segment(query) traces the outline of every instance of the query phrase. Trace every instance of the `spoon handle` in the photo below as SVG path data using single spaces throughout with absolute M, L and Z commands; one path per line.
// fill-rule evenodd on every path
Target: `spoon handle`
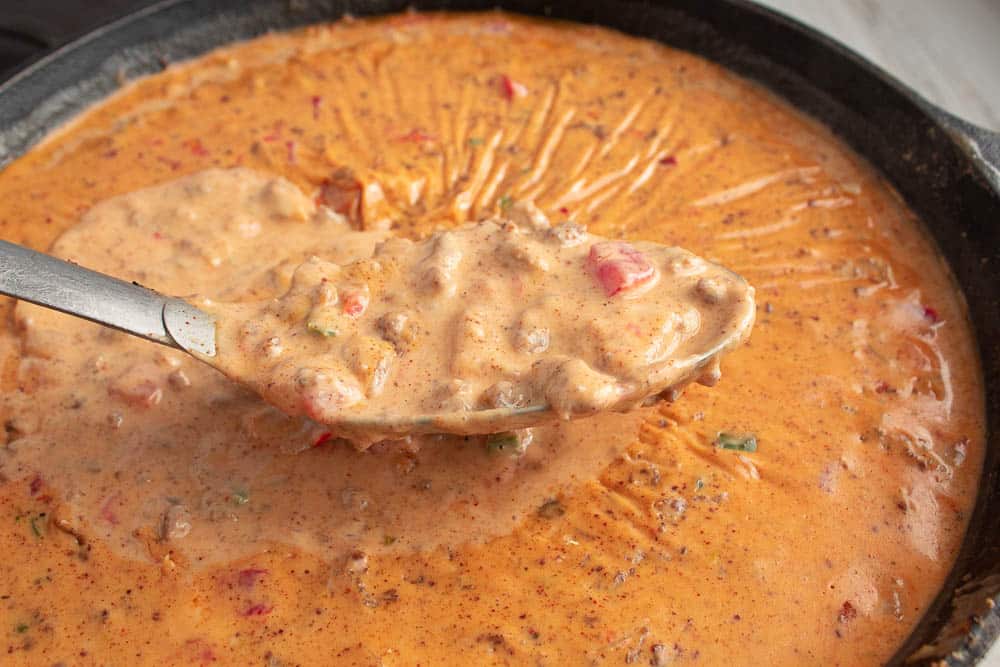
M 0 293 L 102 324 L 158 343 L 211 357 L 215 355 L 215 330 L 213 318 L 182 300 L 164 296 L 154 291 L 6 241 L 0 240 Z

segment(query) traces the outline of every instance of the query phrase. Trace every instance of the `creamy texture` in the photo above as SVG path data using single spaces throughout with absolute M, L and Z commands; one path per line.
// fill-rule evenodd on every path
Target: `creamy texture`
M 208 361 L 291 415 L 305 415 L 364 445 L 386 437 L 413 432 L 484 433 L 551 420 L 552 413 L 566 420 L 606 410 L 625 411 L 662 392 L 674 397 L 695 378 L 711 387 L 719 378 L 719 356 L 748 337 L 754 314 L 753 289 L 737 276 L 679 248 L 603 239 L 570 222 L 552 227 L 543 212 L 520 203 L 510 219 L 490 219 L 455 230 L 438 232 L 419 243 L 396 237 L 377 246 L 373 256 L 345 266 L 314 257 L 296 269 L 290 290 L 277 299 L 247 304 L 200 303 L 216 317 L 218 355 Z M 503 409 L 489 420 L 483 410 Z
M 826 132 L 756 87 L 698 58 L 597 28 L 526 21 L 499 14 L 439 17 L 409 14 L 380 21 L 344 22 L 234 46 L 136 83 L 0 173 L 0 236 L 24 243 L 53 252 L 182 296 L 198 291 L 222 301 L 267 299 L 286 292 L 294 267 L 314 255 L 342 264 L 370 255 L 390 224 L 409 239 L 490 215 L 504 202 L 533 201 L 553 221 L 571 220 L 602 236 L 679 246 L 736 271 L 757 289 L 758 319 L 750 342 L 725 360 L 726 374 L 714 389 L 691 385 L 683 399 L 624 415 L 602 415 L 537 430 L 525 453 L 476 438 L 425 439 L 358 452 L 280 414 L 207 367 L 172 351 L 67 318 L 22 308 L 3 333 L 0 473 L 0 624 L 5 664 L 733 664 L 878 664 L 889 657 L 932 600 L 957 551 L 975 494 L 983 453 L 982 385 L 962 300 L 918 223 L 877 175 Z M 201 175 L 238 205 L 184 191 L 131 203 L 139 212 L 86 214 L 98 201 L 215 167 L 247 166 L 243 196 L 221 171 Z M 269 187 L 283 189 L 305 214 L 262 195 Z M 253 173 L 286 177 L 303 195 Z M 344 215 L 351 226 L 313 206 L 318 202 Z M 261 225 L 255 237 L 240 230 L 239 220 Z
M 66 503 L 55 510 L 53 523 L 77 526 L 81 515 L 128 558 L 148 559 L 151 544 L 156 556 L 196 567 L 252 556 L 270 543 L 288 542 L 316 553 L 431 547 L 486 539 L 505 532 L 573 480 L 594 477 L 637 432 L 638 416 L 630 419 L 620 435 L 577 448 L 591 428 L 620 421 L 599 418 L 584 425 L 551 426 L 519 434 L 531 444 L 530 455 L 517 459 L 479 439 L 427 437 L 401 445 L 384 445 L 377 456 L 358 457 L 338 446 L 307 452 L 331 438 L 327 428 L 303 418 L 288 418 L 216 372 L 179 353 L 24 302 L 14 312 L 29 365 L 38 368 L 32 402 L 51 385 L 54 401 L 72 386 L 63 403 L 80 401 L 69 424 L 79 445 L 65 458 L 65 442 L 40 433 L 19 438 L 8 447 L 5 470 L 46 470 L 38 483 L 64 489 Z M 305 247 L 346 264 L 371 256 L 385 233 L 352 231 L 340 215 L 318 206 L 287 181 L 242 169 L 210 170 L 99 203 L 53 245 L 52 253 L 125 279 L 142 281 L 177 294 L 201 293 L 228 299 L 261 297 L 286 291 Z M 30 411 L 20 405 L 14 428 L 35 431 L 41 425 L 24 423 Z M 186 454 L 177 454 L 180 441 L 195 444 Z M 169 233 L 183 219 L 183 239 Z M 159 441 L 151 448 L 141 445 L 153 434 Z M 126 469 L 134 482 L 121 485 Z

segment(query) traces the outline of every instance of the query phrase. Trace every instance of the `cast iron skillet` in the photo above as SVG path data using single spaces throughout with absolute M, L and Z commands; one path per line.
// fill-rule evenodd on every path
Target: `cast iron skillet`
M 799 108 L 822 121 L 881 170 L 926 224 L 949 263 L 966 297 L 979 344 L 986 389 L 988 449 L 978 501 L 957 564 L 932 607 L 894 657 L 892 663 L 972 665 L 1000 633 L 1000 614 L 991 601 L 1000 590 L 1000 277 L 1000 136 L 970 125 L 935 108 L 877 68 L 828 38 L 780 15 L 739 0 L 667 0 L 659 2 L 616 0 L 553 0 L 542 7 L 526 0 L 505 0 L 499 4 L 512 11 L 605 25 L 700 54 L 771 88 Z M 169 62 L 191 58 L 220 45 L 273 30 L 335 19 L 348 12 L 359 15 L 399 11 L 415 5 L 419 9 L 492 9 L 498 0 L 277 0 L 166 0 L 139 10 L 82 37 L 30 64 L 0 86 L 0 166 L 22 153 L 52 129 L 116 89 L 123 80 L 159 71 Z

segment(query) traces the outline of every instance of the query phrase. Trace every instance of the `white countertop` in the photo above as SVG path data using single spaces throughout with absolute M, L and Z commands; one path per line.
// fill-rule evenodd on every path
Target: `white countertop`
M 757 0 L 761 3 L 795 18 L 839 40 L 892 74 L 937 105 L 966 120 L 995 131 L 1000 131 L 1000 0 Z
M 966 120 L 995 131 L 1000 131 L 1000 0 L 756 0 L 795 18 L 839 40 L 886 70 L 935 104 Z M 981 663 L 981 667 L 1000 667 L 1000 645 L 996 645 Z

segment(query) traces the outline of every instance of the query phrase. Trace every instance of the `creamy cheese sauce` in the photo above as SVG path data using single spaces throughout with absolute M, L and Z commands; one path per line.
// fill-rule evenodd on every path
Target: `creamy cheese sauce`
M 574 481 L 595 477 L 636 434 L 639 416 L 628 419 L 621 434 L 579 446 L 586 434 L 603 423 L 621 429 L 621 421 L 600 417 L 583 425 L 556 425 L 521 433 L 521 441 L 530 438 L 531 450 L 518 459 L 483 439 L 429 437 L 401 444 L 385 444 L 376 455 L 360 458 L 341 445 L 306 451 L 329 440 L 328 429 L 305 418 L 289 418 L 213 370 L 182 354 L 24 302 L 14 312 L 29 370 L 21 375 L 36 380 L 26 404 L 13 408 L 18 436 L 7 448 L 4 471 L 19 476 L 42 470 L 37 483 L 61 490 L 66 504 L 52 509 L 52 524 L 92 531 L 129 559 L 149 560 L 151 544 L 156 554 L 195 568 L 254 555 L 270 543 L 290 543 L 324 556 L 353 550 L 418 549 L 480 541 L 504 533 Z M 99 203 L 53 245 L 52 253 L 120 277 L 186 295 L 197 291 L 217 299 L 247 298 L 254 311 L 264 295 L 278 296 L 288 288 L 297 264 L 312 251 L 349 265 L 372 255 L 386 233 L 353 231 L 341 216 L 317 205 L 287 181 L 240 169 L 206 171 Z M 70 406 L 63 423 L 35 424 L 31 407 L 43 395 Z M 194 446 L 179 456 L 181 441 Z M 70 457 L 64 443 L 77 441 Z
M 604 237 L 682 247 L 742 274 L 757 290 L 758 316 L 750 342 L 725 360 L 726 374 L 714 389 L 692 385 L 678 402 L 535 428 L 529 447 L 475 437 L 423 438 L 357 452 L 306 420 L 288 418 L 206 366 L 173 351 L 35 308 L 18 306 L 3 331 L 0 472 L 0 624 L 5 664 L 733 664 L 877 664 L 891 655 L 935 595 L 958 549 L 975 495 L 983 453 L 983 389 L 963 303 L 936 251 L 890 188 L 827 132 L 756 87 L 694 56 L 598 28 L 530 21 L 494 13 L 348 21 L 236 45 L 132 85 L 0 172 L 0 235 L 174 294 L 232 302 L 277 298 L 289 288 L 295 268 L 314 255 L 342 266 L 371 255 L 389 231 L 414 240 L 530 200 L 552 221 L 568 220 Z M 155 194 L 108 199 L 156 184 Z
M 451 231 L 441 231 L 418 243 L 397 237 L 377 245 L 373 256 L 345 266 L 314 257 L 296 269 L 290 290 L 278 299 L 246 304 L 197 302 L 216 317 L 218 354 L 208 362 L 251 388 L 289 415 L 306 415 L 364 446 L 380 439 L 415 432 L 489 433 L 515 426 L 590 415 L 603 410 L 626 411 L 664 392 L 675 398 L 694 379 L 711 386 L 719 380 L 719 355 L 748 338 L 754 315 L 753 290 L 741 278 L 682 249 L 602 239 L 569 222 L 552 227 L 544 214 L 529 204 L 519 204 L 512 219 L 490 219 Z M 481 410 L 503 410 L 491 419 Z

